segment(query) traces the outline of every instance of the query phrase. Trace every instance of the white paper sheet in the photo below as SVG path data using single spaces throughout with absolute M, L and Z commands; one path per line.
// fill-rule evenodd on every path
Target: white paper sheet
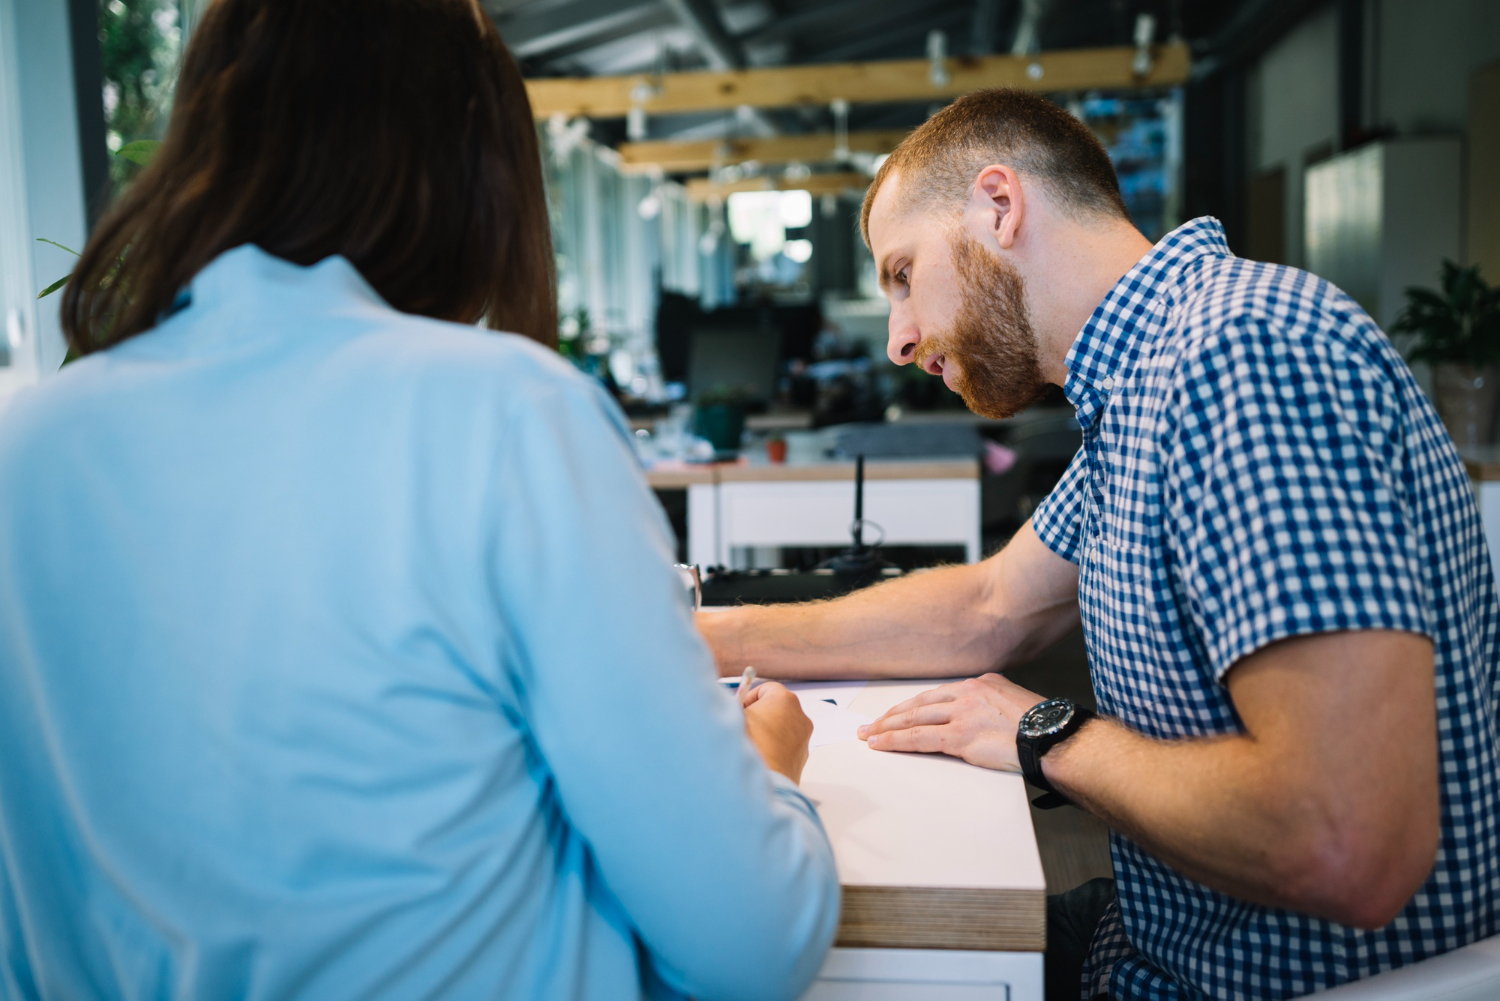
M 858 739 L 857 728 L 873 721 L 871 717 L 851 712 L 833 703 L 817 697 L 817 693 L 798 693 L 804 710 L 815 726 L 808 746 L 814 748 L 833 743 Z
M 866 685 L 863 681 L 847 682 L 787 682 L 786 687 L 797 695 L 805 712 L 815 725 L 809 746 L 814 748 L 827 744 L 858 739 L 857 727 L 873 722 L 873 717 L 851 712 L 846 708 Z M 720 678 L 721 683 L 732 692 L 737 690 L 739 678 Z
M 841 708 L 848 709 L 855 698 L 868 684 L 864 681 L 818 681 L 814 682 L 787 682 L 786 687 L 801 697 L 807 695 L 825 701 L 831 701 Z

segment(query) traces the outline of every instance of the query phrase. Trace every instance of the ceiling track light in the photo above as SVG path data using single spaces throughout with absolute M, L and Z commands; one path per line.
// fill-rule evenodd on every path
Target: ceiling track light
M 830 108 L 834 121 L 834 143 L 833 158 L 835 162 L 840 163 L 848 161 L 850 157 L 848 118 L 850 107 L 848 100 L 840 98 L 831 102 Z
M 1150 14 L 1142 13 L 1137 16 L 1134 27 L 1134 43 L 1136 50 L 1132 63 L 1132 72 L 1138 78 L 1143 78 L 1149 75 L 1153 66 L 1151 48 L 1155 32 L 1155 18 Z
M 946 33 L 938 28 L 928 32 L 926 43 L 927 56 L 929 63 L 929 80 L 935 88 L 947 87 L 951 78 L 946 64 L 947 54 L 947 42 Z

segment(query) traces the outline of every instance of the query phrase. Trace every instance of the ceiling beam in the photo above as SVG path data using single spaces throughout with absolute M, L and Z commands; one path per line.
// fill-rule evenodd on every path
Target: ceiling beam
M 666 173 L 682 173 L 706 170 L 713 167 L 754 161 L 766 164 L 782 164 L 797 162 L 811 164 L 833 161 L 836 150 L 836 140 L 832 133 L 766 138 L 743 138 L 694 141 L 676 141 L 664 140 L 620 144 L 617 149 L 622 159 L 622 169 L 628 172 L 645 172 L 658 169 Z M 848 150 L 878 154 L 890 152 L 908 133 L 907 128 L 875 131 L 853 132 L 848 135 Z
M 723 199 L 736 192 L 772 190 L 804 190 L 814 195 L 863 192 L 871 180 L 866 174 L 855 172 L 814 174 L 800 180 L 788 180 L 784 178 L 757 177 L 735 182 L 716 182 L 705 179 L 690 179 L 684 184 L 689 201 L 706 202 Z
M 1136 50 L 1130 46 L 1056 51 L 1021 57 L 1002 55 L 948 59 L 946 83 L 934 84 L 927 60 L 902 60 L 666 74 L 530 80 L 526 83 L 537 118 L 554 114 L 623 117 L 636 101 L 633 92 L 640 94 L 640 105 L 650 114 L 730 109 L 742 105 L 773 107 L 829 104 L 836 99 L 862 102 L 919 101 L 952 98 L 977 89 L 1004 86 L 1043 92 L 1173 85 L 1187 80 L 1191 60 L 1186 45 L 1175 43 L 1154 47 L 1151 70 L 1140 78 L 1131 69 Z
M 629 10 L 630 18 L 623 17 L 617 22 L 605 22 L 610 26 L 598 31 L 599 22 L 595 22 L 587 33 L 582 33 L 564 42 L 554 38 L 539 52 L 535 46 L 529 47 L 527 59 L 535 65 L 566 68 L 567 60 L 586 52 L 616 43 L 625 38 L 662 28 L 669 28 L 678 25 L 676 18 L 664 8 L 656 5 L 646 5 Z
M 645 15 L 649 15 L 654 4 L 648 2 L 622 3 L 617 0 L 578 0 L 558 7 L 549 8 L 537 13 L 519 13 L 497 19 L 497 26 L 510 51 L 518 59 L 530 58 L 587 39 L 596 39 L 631 30 Z
M 713 0 L 663 0 L 664 4 L 696 38 L 700 49 L 711 68 L 721 70 L 744 70 L 749 63 L 743 46 L 728 33 Z M 765 113 L 752 108 L 743 112 L 746 123 L 764 136 L 775 135 L 778 129 Z
M 663 0 L 664 4 L 677 18 L 679 22 L 693 34 L 710 67 L 719 70 L 744 69 L 747 65 L 745 53 L 741 45 L 728 32 L 711 0 Z

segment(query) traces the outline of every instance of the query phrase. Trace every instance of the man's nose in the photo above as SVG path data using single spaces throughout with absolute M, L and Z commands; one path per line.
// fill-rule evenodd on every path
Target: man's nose
M 899 311 L 893 308 L 890 317 L 888 331 L 888 356 L 892 362 L 898 365 L 906 365 L 914 360 L 915 350 L 921 339 L 917 326 Z

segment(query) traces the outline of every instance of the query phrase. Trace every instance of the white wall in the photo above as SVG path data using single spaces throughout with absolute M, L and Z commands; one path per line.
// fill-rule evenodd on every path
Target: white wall
M 19 190 L 27 218 L 9 220 L 9 230 L 21 234 L 30 274 L 21 275 L 18 283 L 35 292 L 71 271 L 73 257 L 34 238 L 45 237 L 80 250 L 87 234 L 67 3 L 62 0 L 0 0 L 0 14 L 8 29 L 0 59 L 5 65 L 9 104 L 18 111 L 20 134 L 3 136 L 5 144 L 20 153 L 21 177 L 8 179 L 13 195 Z M 37 364 L 42 375 L 57 371 L 66 353 L 58 316 L 58 296 L 33 304 L 34 320 L 26 333 L 34 334 Z
M 1399 136 L 1464 132 L 1467 124 L 1467 92 L 1470 75 L 1477 69 L 1500 58 L 1500 0 L 1370 0 L 1367 17 L 1373 15 L 1379 50 L 1375 64 L 1374 118 L 1378 124 L 1394 127 Z
M 35 335 L 37 311 L 33 303 L 34 289 L 24 165 L 21 142 L 21 115 L 14 6 L 9 0 L 0 0 L 0 337 L 4 337 L 4 365 L 0 367 L 0 396 L 37 378 Z
M 1337 19 L 1334 5 L 1326 5 L 1268 51 L 1251 71 L 1248 79 L 1249 165 L 1252 174 L 1282 166 L 1285 170 L 1284 262 L 1303 267 L 1303 168 L 1308 151 L 1336 143 L 1338 130 Z
M 1364 0 L 1367 43 L 1363 126 L 1391 130 L 1396 138 L 1462 134 L 1467 126 L 1468 79 L 1476 69 L 1500 59 L 1500 0 Z M 1285 168 L 1285 262 L 1304 267 L 1304 168 L 1308 152 L 1338 147 L 1340 139 L 1338 76 L 1338 7 L 1332 3 L 1321 6 L 1262 56 L 1248 74 L 1248 171 L 1253 174 L 1279 166 Z

